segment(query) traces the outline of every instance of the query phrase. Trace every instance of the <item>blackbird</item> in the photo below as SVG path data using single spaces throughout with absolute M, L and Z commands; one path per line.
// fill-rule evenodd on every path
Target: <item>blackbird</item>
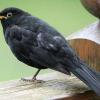
M 84 82 L 87 86 L 93 90 L 99 95 L 100 95 L 100 73 L 95 71 L 89 67 L 86 63 L 81 60 L 70 46 L 63 36 L 55 29 L 54 28 L 38 18 L 33 16 L 27 12 L 24 11 L 20 9 L 13 7 L 8 7 L 10 8 L 6 8 L 0 12 L 0 18 L 3 29 L 3 31 L 6 42 L 9 46 L 11 50 L 17 59 L 22 62 L 32 67 L 36 67 L 38 70 L 32 79 L 32 81 L 34 81 L 40 70 L 43 69 L 49 68 L 63 73 L 69 75 L 70 75 L 71 72 L 77 77 Z M 79 45 L 81 45 L 80 42 Z

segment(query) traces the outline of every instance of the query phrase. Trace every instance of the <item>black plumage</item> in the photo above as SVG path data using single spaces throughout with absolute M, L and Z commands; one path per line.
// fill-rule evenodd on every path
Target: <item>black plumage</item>
M 98 73 L 88 67 L 88 65 L 83 62 L 75 53 L 63 36 L 56 30 L 52 27 L 43 21 L 35 17 L 24 11 L 17 8 L 7 8 L 2 11 L 1 10 L 0 16 L 2 27 L 3 25 L 3 30 L 5 39 L 11 50 L 18 60 L 32 67 L 35 67 L 39 69 L 39 70 L 49 68 L 54 70 L 59 71 L 65 74 L 70 74 L 71 71 L 74 75 L 75 75 L 93 90 L 99 95 L 100 95 L 100 73 Z M 36 76 L 38 73 L 34 76 L 36 77 Z

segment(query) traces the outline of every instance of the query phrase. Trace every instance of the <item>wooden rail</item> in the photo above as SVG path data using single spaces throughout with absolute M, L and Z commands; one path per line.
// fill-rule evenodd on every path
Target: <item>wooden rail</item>
M 87 86 L 73 75 L 71 76 L 69 76 L 56 72 L 52 73 L 46 74 L 45 75 L 41 75 L 37 78 L 44 81 L 42 83 L 30 82 L 24 82 L 19 79 L 20 80 L 14 80 L 7 82 L 0 83 L 0 100 L 79 100 L 79 96 L 81 99 L 82 100 L 87 100 L 86 97 L 91 98 L 96 97 L 96 96 L 93 92 L 92 95 L 90 91 L 90 94 L 89 92 L 87 97 L 86 94 L 88 93 L 83 93 L 88 90 Z M 76 99 L 71 99 L 71 98 L 75 98 Z M 90 100 L 92 99 L 87 99 Z

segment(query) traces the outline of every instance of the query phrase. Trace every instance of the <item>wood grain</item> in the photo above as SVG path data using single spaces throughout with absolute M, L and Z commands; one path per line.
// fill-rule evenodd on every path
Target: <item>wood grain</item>
M 74 76 L 72 75 L 73 76 L 69 76 L 56 72 L 52 73 L 46 74 L 45 75 L 41 75 L 37 78 L 39 79 L 45 81 L 41 83 L 33 82 L 24 82 L 20 80 L 15 80 L 7 82 L 0 83 L 0 100 L 53 100 L 57 98 L 68 97 L 69 97 L 75 94 L 80 93 L 81 93 L 88 90 L 87 86 L 81 81 Z
M 94 23 L 83 29 L 78 32 L 72 34 L 66 38 L 68 40 L 72 47 L 80 57 L 80 58 L 90 65 L 91 67 L 95 69 L 95 70 L 100 72 L 100 28 L 99 30 L 100 26 L 100 22 L 99 21 L 95 23 Z

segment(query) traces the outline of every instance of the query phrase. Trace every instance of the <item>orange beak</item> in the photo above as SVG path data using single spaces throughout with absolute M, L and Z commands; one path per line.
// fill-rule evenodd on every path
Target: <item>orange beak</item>
M 0 16 L 0 20 L 5 19 L 6 19 L 8 18 L 4 16 Z

